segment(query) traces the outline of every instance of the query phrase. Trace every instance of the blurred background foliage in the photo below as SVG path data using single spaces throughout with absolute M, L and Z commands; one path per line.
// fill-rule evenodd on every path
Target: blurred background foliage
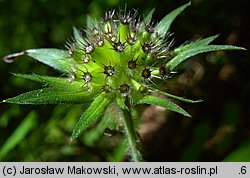
M 250 56 L 248 51 L 237 51 L 227 52 L 221 51 L 197 56 L 179 68 L 179 73 L 163 86 L 168 92 L 193 99 L 204 99 L 202 103 L 194 104 L 178 103 L 190 112 L 193 118 L 185 118 L 178 114 L 166 111 L 161 108 L 141 106 L 139 109 L 142 114 L 141 124 L 139 130 L 142 142 L 142 148 L 145 161 L 250 161 L 250 82 L 249 78 Z M 69 140 L 72 130 L 84 107 L 79 105 L 67 106 L 42 105 L 38 106 L 22 106 L 11 104 L 0 104 L 0 161 L 125 161 L 124 153 L 126 149 L 119 133 L 111 129 L 116 129 L 113 121 L 116 114 L 116 108 L 111 108 L 104 117 L 109 119 L 102 120 L 95 128 L 84 133 L 81 138 L 69 145 Z M 107 10 L 114 8 L 119 9 L 125 6 L 139 10 L 139 14 L 143 14 L 155 7 L 156 11 L 154 17 L 157 21 L 172 10 L 187 2 L 183 0 L 156 0 L 152 1 L 138 0 L 129 0 L 125 1 L 117 0 L 73 0 L 69 1 L 65 0 L 0 0 L 0 58 L 7 54 L 27 49 L 44 47 L 63 48 L 65 43 L 72 35 L 72 26 L 84 29 L 87 15 L 98 19 Z M 247 0 L 192 0 L 192 6 L 178 17 L 171 28 L 176 46 L 189 40 L 219 34 L 221 35 L 214 43 L 221 44 L 229 44 L 241 46 L 249 49 L 249 12 L 247 5 Z M 9 65 L 0 60 L 0 100 L 17 95 L 24 92 L 41 87 L 39 84 L 16 77 L 10 73 L 31 73 L 61 75 L 28 57 L 23 57 Z

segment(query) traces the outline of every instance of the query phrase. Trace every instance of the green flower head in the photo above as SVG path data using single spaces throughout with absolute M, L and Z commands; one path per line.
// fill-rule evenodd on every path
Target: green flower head
M 214 36 L 192 42 L 176 48 L 172 47 L 169 30 L 171 24 L 174 20 L 190 3 L 187 3 L 171 12 L 162 19 L 158 24 L 152 18 L 154 10 L 152 10 L 140 20 L 137 15 L 137 11 L 128 11 L 126 8 L 117 12 L 113 10 L 106 12 L 99 22 L 88 17 L 87 24 L 87 28 L 82 32 L 75 28 L 73 28 L 75 38 L 66 44 L 67 50 L 55 49 L 30 49 L 19 53 L 8 55 L 3 59 L 7 62 L 12 62 L 14 58 L 20 55 L 27 55 L 63 73 L 65 77 L 56 77 L 32 74 L 14 74 L 17 76 L 46 84 L 49 86 L 38 90 L 31 91 L 3 101 L 7 103 L 28 104 L 69 104 L 90 103 L 88 108 L 84 111 L 73 131 L 72 138 L 77 138 L 81 132 L 90 126 L 102 115 L 109 105 L 114 103 L 126 113 L 131 111 L 131 108 L 139 104 L 148 104 L 157 105 L 179 113 L 190 118 L 190 116 L 186 111 L 168 99 L 164 99 L 154 95 L 159 93 L 171 98 L 191 103 L 200 102 L 190 100 L 163 92 L 157 87 L 157 83 L 166 81 L 171 77 L 178 66 L 187 59 L 201 53 L 220 50 L 235 50 L 244 49 L 238 47 L 226 45 L 209 45 L 218 36 Z

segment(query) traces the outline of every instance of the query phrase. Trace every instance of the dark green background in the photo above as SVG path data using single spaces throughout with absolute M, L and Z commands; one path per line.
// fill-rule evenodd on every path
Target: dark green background
M 250 57 L 248 51 L 232 51 L 230 52 L 217 52 L 198 56 L 183 65 L 176 76 L 165 87 L 172 93 L 194 99 L 201 98 L 204 102 L 196 104 L 178 103 L 190 112 L 193 118 L 189 119 L 174 113 L 165 114 L 166 120 L 156 130 L 152 130 L 149 123 L 147 136 L 142 138 L 144 158 L 147 161 L 250 161 L 250 82 L 249 77 Z M 65 42 L 72 37 L 72 25 L 84 29 L 87 15 L 98 18 L 107 10 L 114 8 L 123 8 L 127 3 L 127 7 L 138 9 L 140 15 L 154 7 L 156 11 L 154 15 L 156 22 L 172 10 L 187 2 L 180 0 L 156 0 L 152 1 L 138 0 L 119 1 L 119 0 L 94 1 L 66 0 L 0 0 L 0 58 L 7 54 L 27 49 L 47 47 L 64 48 Z M 101 139 L 91 147 L 81 142 L 72 146 L 66 145 L 67 140 L 70 136 L 72 127 L 79 117 L 83 108 L 79 106 L 21 106 L 9 104 L 0 104 L 0 148 L 20 124 L 30 111 L 34 111 L 37 119 L 33 127 L 18 144 L 3 157 L 3 161 L 110 161 L 112 156 L 111 152 L 116 149 L 117 136 Z M 193 0 L 191 6 L 177 18 L 171 28 L 176 46 L 180 45 L 188 40 L 220 34 L 214 43 L 219 44 L 230 44 L 244 47 L 249 49 L 249 13 L 247 0 Z M 22 57 L 9 65 L 0 60 L 0 100 L 17 95 L 24 92 L 42 87 L 38 84 L 15 77 L 9 73 L 33 73 L 59 75 L 56 71 L 49 69 L 43 65 L 26 57 Z

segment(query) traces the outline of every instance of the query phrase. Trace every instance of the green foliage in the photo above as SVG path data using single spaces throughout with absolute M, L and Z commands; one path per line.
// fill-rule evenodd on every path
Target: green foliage
M 30 49 L 25 51 L 25 53 L 29 56 L 47 65 L 61 72 L 69 73 L 71 69 L 73 66 L 73 62 L 69 57 L 68 52 L 64 50 L 54 49 Z
M 244 143 L 241 145 L 231 153 L 224 159 L 223 160 L 223 161 L 228 162 L 249 162 L 250 160 L 250 151 L 249 153 L 250 147 L 250 143 L 249 141 L 245 143 Z
M 56 77 L 42 75 L 32 74 L 13 74 L 13 75 L 27 79 L 41 83 L 46 84 L 57 87 L 66 88 L 74 88 L 78 87 L 81 83 L 82 82 L 75 81 L 70 84 L 72 85 L 68 85 L 70 78 L 66 78 Z
M 24 119 L 22 122 L 15 130 L 12 134 L 0 148 L 0 160 L 1 160 L 12 150 L 20 143 L 24 140 L 26 136 L 37 124 L 37 114 L 33 111 L 31 111 Z
M 166 64 L 166 67 L 171 71 L 176 69 L 176 67 L 189 58 L 198 54 L 204 53 L 207 52 L 222 50 L 246 50 L 243 48 L 234 46 L 226 45 L 206 45 L 205 46 L 206 42 L 205 40 L 204 44 L 199 44 L 199 43 L 193 46 L 191 50 L 191 48 L 185 51 L 181 52 L 170 61 Z
M 138 101 L 137 104 L 148 104 L 157 105 L 163 107 L 167 109 L 184 115 L 185 116 L 190 117 L 192 116 L 183 109 L 174 103 L 166 99 L 161 98 L 154 96 L 145 96 L 145 97 Z
M 6 62 L 11 62 L 13 58 L 22 55 L 27 55 L 40 62 L 45 64 L 62 73 L 63 77 L 54 77 L 45 75 L 31 74 L 13 74 L 16 76 L 38 82 L 47 85 L 44 88 L 28 92 L 15 97 L 3 100 L 4 103 L 27 104 L 83 104 L 86 108 L 82 108 L 84 111 L 76 125 L 74 118 L 78 117 L 76 113 L 72 114 L 68 111 L 69 116 L 64 121 L 58 120 L 63 116 L 57 115 L 51 118 L 49 132 L 58 136 L 57 139 L 66 133 L 59 129 L 61 127 L 69 132 L 73 131 L 71 138 L 81 140 L 83 144 L 88 147 L 97 147 L 102 139 L 102 133 L 110 126 L 124 137 L 119 139 L 116 151 L 109 153 L 101 150 L 101 154 L 106 155 L 107 159 L 111 161 L 118 161 L 122 160 L 126 151 L 131 152 L 131 159 L 135 161 L 141 161 L 142 159 L 137 131 L 140 119 L 134 116 L 139 113 L 132 114 L 132 110 L 137 109 L 139 104 L 147 104 L 160 106 L 172 111 L 179 113 L 187 117 L 192 117 L 189 113 L 168 99 L 170 98 L 189 103 L 197 103 L 202 101 L 200 100 L 195 101 L 164 92 L 157 85 L 166 81 L 170 81 L 173 71 L 186 60 L 198 54 L 212 51 L 225 50 L 245 50 L 243 48 L 227 45 L 208 45 L 218 36 L 213 36 L 195 41 L 185 45 L 173 49 L 167 36 L 171 25 L 175 18 L 192 3 L 189 2 L 166 15 L 155 27 L 152 18 L 155 9 L 151 10 L 142 21 L 136 20 L 136 13 L 120 10 L 116 15 L 112 15 L 113 11 L 107 12 L 102 21 L 93 20 L 91 17 L 87 16 L 87 29 L 82 32 L 74 27 L 73 29 L 74 39 L 66 43 L 68 50 L 43 48 L 26 50 L 22 52 L 9 55 L 5 57 Z M 123 129 L 118 128 L 117 124 L 108 112 L 114 106 L 118 108 L 120 115 L 113 114 L 122 121 Z M 75 147 L 72 145 L 62 150 L 63 154 L 67 155 L 73 154 Z M 167 96 L 167 99 L 154 96 L 154 92 Z M 56 137 L 48 136 L 48 138 L 57 141 Z M 63 126 L 58 127 L 57 122 L 62 123 Z M 14 142 L 9 148 L 14 147 L 17 143 Z M 84 132 L 83 138 L 79 135 Z M 97 126 L 90 130 L 91 126 Z M 84 153 L 84 158 L 88 159 Z M 64 113 L 63 109 L 59 112 Z
M 18 96 L 4 100 L 2 101 L 6 103 L 23 104 L 76 104 L 89 101 L 88 97 L 84 97 L 89 95 L 87 91 L 83 91 L 79 89 L 69 89 L 60 87 L 51 87 L 49 88 L 45 88 L 27 92 Z
M 106 96 L 108 95 L 104 92 L 103 92 L 96 98 L 95 99 L 84 113 L 83 113 L 75 127 L 72 134 L 72 138 L 74 139 L 78 137 L 80 133 L 86 129 L 95 122 L 106 109 L 110 103 L 110 101 L 113 99 Z
M 193 48 L 202 46 L 206 46 L 208 45 L 218 37 L 218 35 L 216 35 L 202 39 L 197 40 L 181 46 L 175 49 L 174 52 L 178 54 L 179 53 L 184 51 L 193 49 Z

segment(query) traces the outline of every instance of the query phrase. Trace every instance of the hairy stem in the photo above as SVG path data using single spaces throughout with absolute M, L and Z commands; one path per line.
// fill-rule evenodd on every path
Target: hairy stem
M 134 127 L 131 112 L 130 110 L 123 109 L 124 120 L 124 124 L 126 131 L 128 142 L 131 152 L 132 160 L 136 162 L 144 161 L 143 160 L 140 151 L 138 141 Z

